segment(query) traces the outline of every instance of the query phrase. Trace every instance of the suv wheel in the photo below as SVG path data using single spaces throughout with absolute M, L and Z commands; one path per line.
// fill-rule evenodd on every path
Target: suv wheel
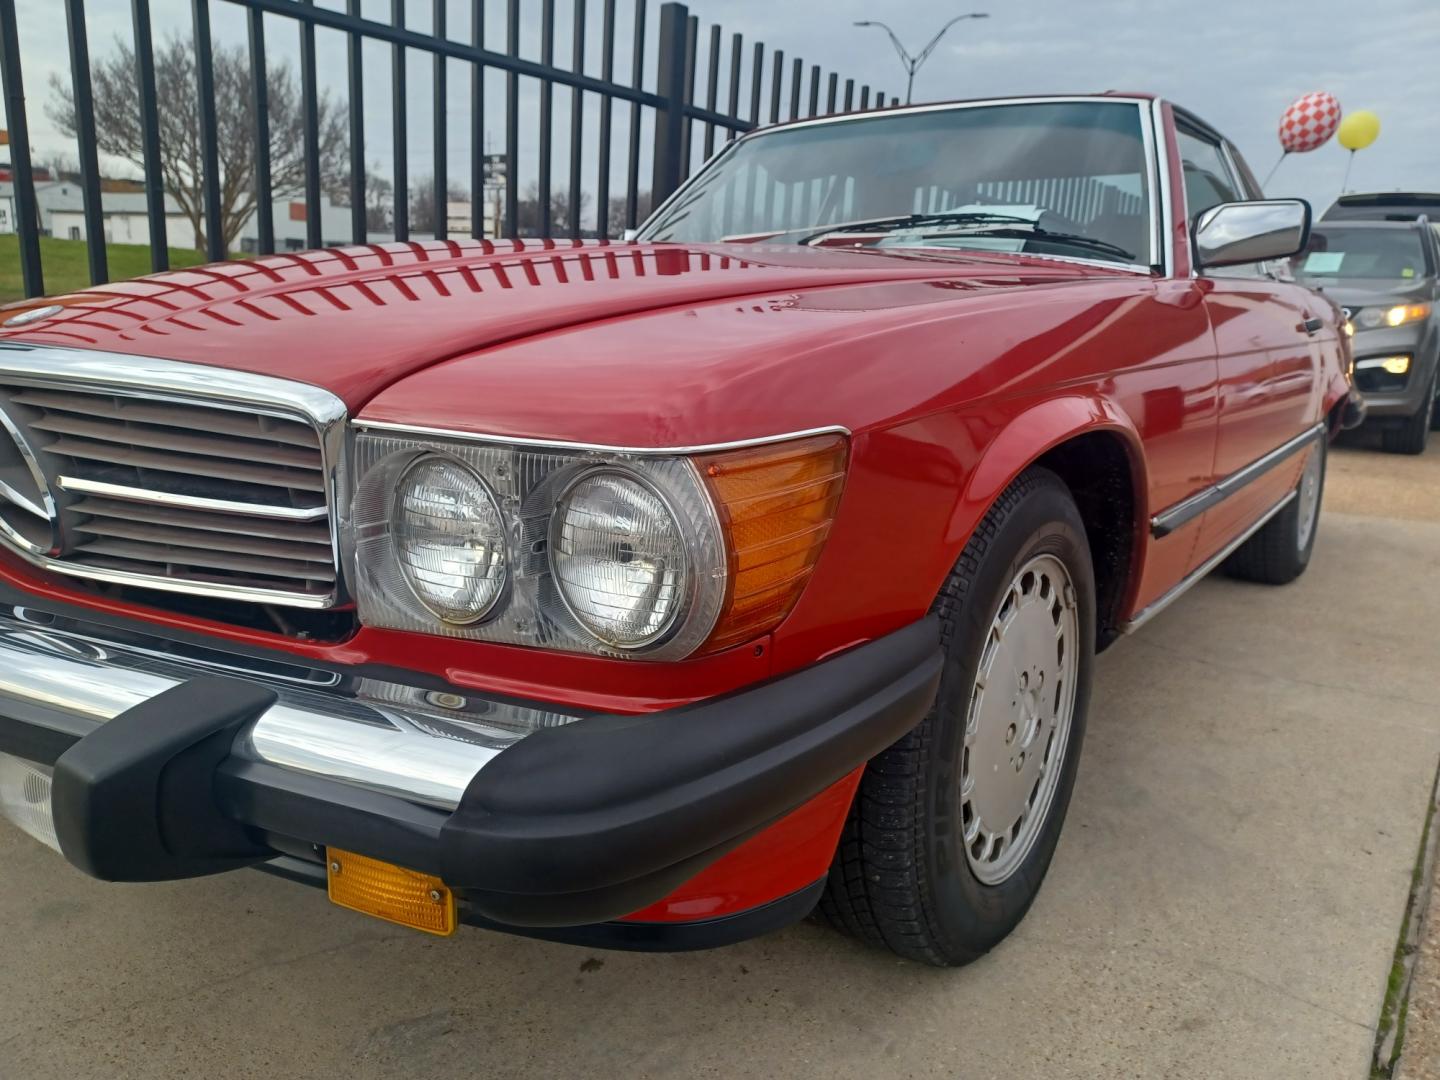
M 1425 403 L 1415 414 L 1396 426 L 1384 428 L 1381 433 L 1382 447 L 1386 452 L 1418 455 L 1425 451 L 1435 415 L 1435 399 L 1437 388 L 1440 388 L 1440 370 L 1431 380 L 1430 392 L 1424 398 Z
M 1065 483 L 1047 469 L 1031 468 L 1004 492 L 977 527 L 937 601 L 946 660 L 935 708 L 919 726 L 868 764 L 844 830 L 819 909 L 823 919 L 865 941 L 934 966 L 955 966 L 975 960 L 1005 937 L 1027 912 L 1048 869 L 1067 809 L 1083 735 L 1094 653 L 1095 597 L 1091 559 L 1083 523 Z

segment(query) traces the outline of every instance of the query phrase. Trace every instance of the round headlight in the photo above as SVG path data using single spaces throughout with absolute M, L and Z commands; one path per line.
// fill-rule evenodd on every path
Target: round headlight
M 496 500 L 485 482 L 461 462 L 445 456 L 431 455 L 419 458 L 401 475 L 394 503 L 393 540 L 396 557 L 405 580 L 419 603 L 443 622 L 460 625 L 476 622 L 488 613 L 502 593 L 507 577 L 505 528 Z
M 585 629 L 603 643 L 619 649 L 638 649 L 661 639 L 672 628 L 686 603 L 689 565 L 686 540 L 676 516 L 658 491 L 633 474 L 605 468 L 582 475 L 562 494 L 552 520 L 551 563 L 558 591 L 567 609 Z

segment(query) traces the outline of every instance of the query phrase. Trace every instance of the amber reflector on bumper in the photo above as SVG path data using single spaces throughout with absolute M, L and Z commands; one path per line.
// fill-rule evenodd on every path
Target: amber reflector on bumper
M 704 649 L 714 652 L 770 631 L 790 612 L 809 579 L 827 537 L 842 492 L 848 444 L 842 435 L 826 435 L 701 457 L 696 462 L 714 496 L 726 532 L 732 565 L 727 603 Z
M 445 936 L 455 933 L 457 925 L 456 903 L 453 893 L 440 879 L 363 856 L 330 847 L 327 851 L 328 896 L 335 904 L 388 921 L 433 934 Z

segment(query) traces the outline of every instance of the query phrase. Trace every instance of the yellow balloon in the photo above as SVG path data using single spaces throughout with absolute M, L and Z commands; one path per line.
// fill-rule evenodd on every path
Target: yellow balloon
M 1358 110 L 1345 115 L 1338 128 L 1337 140 L 1344 148 L 1355 151 L 1369 147 L 1376 139 L 1380 131 L 1380 119 L 1374 112 L 1367 110 Z

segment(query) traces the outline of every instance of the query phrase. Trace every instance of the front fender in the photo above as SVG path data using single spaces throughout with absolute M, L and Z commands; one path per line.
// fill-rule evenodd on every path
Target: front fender
M 984 447 L 957 500 L 947 532 L 947 543 L 956 545 L 955 557 L 991 504 L 1028 467 L 1056 447 L 1079 436 L 1101 432 L 1111 433 L 1125 445 L 1134 484 L 1135 504 L 1143 518 L 1146 507 L 1147 476 L 1140 435 L 1130 418 L 1113 402 L 1100 395 L 1075 395 L 1047 400 L 1014 414 Z

